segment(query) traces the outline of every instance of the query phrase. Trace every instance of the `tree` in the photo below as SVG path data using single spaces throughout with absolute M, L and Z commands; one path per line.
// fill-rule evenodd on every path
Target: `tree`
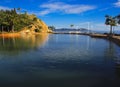
M 20 15 L 20 12 L 21 8 L 17 8 L 17 9 Z
M 10 20 L 9 21 L 12 32 L 14 32 L 14 26 L 16 22 L 16 20 L 19 20 L 17 19 L 18 17 L 15 7 L 14 10 L 11 10 L 11 14 L 13 15 L 7 14 L 10 15 Z
M 0 15 L 1 19 L 0 17 L 0 31 L 3 32 L 3 28 L 4 28 L 3 24 L 4 20 L 4 15 L 1 9 Z
M 51 31 L 55 30 L 55 27 L 54 26 L 48 26 L 48 29 L 53 30 Z
M 120 14 L 114 17 L 117 19 L 117 23 L 120 24 Z
M 9 19 L 9 15 L 7 15 L 11 12 L 9 10 L 3 11 L 5 10 L 1 10 L 0 13 L 0 18 L 1 16 L 0 21 L 0 29 L 3 33 L 4 30 L 8 31 L 7 30 L 9 26 L 9 22 L 8 24 Z
M 71 24 L 70 27 L 73 28 L 74 26 L 75 25 Z
M 15 9 L 7 10 L 0 10 L 0 31 L 2 32 L 3 31 L 7 32 L 12 31 L 12 32 L 16 31 L 20 31 L 21 29 L 34 23 L 38 20 L 39 20 L 35 15 L 31 15 L 27 14 L 27 12 L 22 14 L 18 14 L 18 12 L 17 11 L 21 9 L 19 8 L 17 9 L 13 8 Z
M 113 16 L 106 15 L 105 18 L 106 16 L 105 24 L 110 26 L 110 32 L 109 33 L 111 37 L 113 33 L 113 26 L 117 26 L 117 21 L 116 17 L 111 17 Z

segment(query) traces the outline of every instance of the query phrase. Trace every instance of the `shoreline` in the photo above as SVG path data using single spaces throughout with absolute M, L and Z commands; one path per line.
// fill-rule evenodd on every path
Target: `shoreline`
M 106 39 L 113 42 L 119 46 L 120 46 L 120 36 L 116 36 L 116 35 L 111 36 L 104 34 L 90 34 L 89 36 L 93 38 L 97 38 Z
M 0 38 L 18 38 L 24 36 L 36 35 L 47 34 L 49 33 L 25 33 L 17 32 L 11 33 L 13 32 L 9 33 L 5 33 L 7 32 L 3 33 L 0 33 Z
M 105 34 L 100 34 L 96 33 L 96 34 L 82 33 L 58 33 L 60 32 L 56 33 L 55 32 L 52 34 L 65 34 L 78 35 L 86 35 L 91 37 L 92 38 L 100 38 L 98 39 L 102 38 L 100 39 L 106 39 L 110 41 L 112 41 L 118 45 L 120 46 L 120 36 L 116 35 L 114 35 L 110 37 L 109 35 Z
M 19 37 L 20 37 L 20 33 L 16 32 L 18 33 L 14 32 L 16 33 L 0 33 L 0 37 L 8 38 Z
M 111 39 L 113 42 L 120 46 L 120 36 L 113 36 Z
M 106 39 L 112 41 L 118 45 L 120 46 L 120 36 L 112 35 L 114 36 L 109 37 L 108 35 L 104 34 L 95 34 L 81 33 L 48 33 L 47 34 L 65 34 L 78 35 L 85 35 L 89 36 L 93 38 L 97 38 Z M 16 32 L 12 33 L 0 33 L 0 37 L 9 38 L 14 38 L 12 37 L 16 38 L 26 35 L 33 35 L 46 34 L 47 33 L 43 33 L 24 33 L 24 34 L 19 32 Z

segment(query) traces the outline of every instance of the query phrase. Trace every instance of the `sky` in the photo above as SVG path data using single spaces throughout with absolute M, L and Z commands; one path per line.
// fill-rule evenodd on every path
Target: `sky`
M 21 12 L 27 11 L 28 13 L 37 15 L 37 17 L 41 19 L 49 26 L 54 26 L 57 28 L 70 28 L 70 25 L 73 24 L 75 28 L 88 28 L 92 30 L 108 30 L 109 28 L 109 26 L 107 26 L 104 24 L 105 20 L 105 15 L 107 14 L 112 16 L 116 16 L 116 15 L 120 14 L 120 0 L 0 0 L 0 9 L 4 9 L 4 10 L 8 9 L 17 8 L 21 8 Z M 118 26 L 115 28 L 120 30 L 120 26 Z

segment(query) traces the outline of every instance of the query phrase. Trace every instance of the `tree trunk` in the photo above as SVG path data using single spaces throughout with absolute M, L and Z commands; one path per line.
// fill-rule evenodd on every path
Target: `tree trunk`
M 14 32 L 14 25 L 12 25 L 12 32 Z
M 110 36 L 112 36 L 112 31 L 113 27 L 114 26 L 110 25 Z
M 2 34 L 3 32 L 3 24 L 2 26 Z
M 7 26 L 7 30 L 9 33 L 9 26 Z

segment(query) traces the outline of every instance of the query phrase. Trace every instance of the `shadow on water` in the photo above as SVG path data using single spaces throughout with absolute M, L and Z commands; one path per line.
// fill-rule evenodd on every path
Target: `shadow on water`
M 10 54 L 15 55 L 16 55 L 21 52 L 28 51 L 34 49 L 36 49 L 41 46 L 45 44 L 44 43 L 47 41 L 48 37 L 48 34 L 40 34 L 36 35 L 25 35 L 18 37 L 7 37 L 7 38 L 3 36 L 1 37 L 0 38 L 0 52 L 1 54 L 12 55 Z

